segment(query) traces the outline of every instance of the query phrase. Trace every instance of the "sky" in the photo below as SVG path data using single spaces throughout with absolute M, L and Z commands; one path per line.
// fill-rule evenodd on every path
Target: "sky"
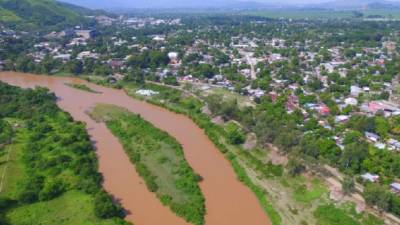
M 179 7 L 208 7 L 213 6 L 218 7 L 225 6 L 231 3 L 245 1 L 251 2 L 270 3 L 284 5 L 296 5 L 315 4 L 334 1 L 349 2 L 353 1 L 360 2 L 366 1 L 367 2 L 373 1 L 378 2 L 382 0 L 59 0 L 66 2 L 91 8 L 107 8 L 111 7 L 116 8 L 121 8 L 125 7 L 134 8 L 143 8 L 166 7 L 170 8 Z M 387 1 L 400 2 L 400 0 L 385 0 Z

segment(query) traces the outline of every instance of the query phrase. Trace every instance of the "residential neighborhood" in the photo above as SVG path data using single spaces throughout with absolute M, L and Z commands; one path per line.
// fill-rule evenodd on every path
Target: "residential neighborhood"
M 32 32 L 29 26 L 19 26 L 0 23 L 0 71 L 47 75 L 51 77 L 74 77 L 140 100 L 142 104 L 152 104 L 186 116 L 195 122 L 232 165 L 239 179 L 254 192 L 266 211 L 273 209 L 272 218 L 280 218 L 278 224 L 335 224 L 323 222 L 329 211 L 341 212 L 357 224 L 400 224 L 400 23 L 395 19 L 380 19 L 350 11 L 351 19 L 272 18 L 244 11 L 199 13 L 136 11 L 122 10 L 117 13 L 99 10 L 91 11 L 76 21 L 55 26 L 47 26 Z M 66 83 L 65 86 L 96 94 L 100 94 L 83 85 Z M 170 204 L 172 197 L 155 193 L 166 204 Z M 164 157 L 159 157 L 156 165 L 170 162 Z M 203 179 L 199 173 L 192 180 L 201 183 Z M 175 185 L 181 188 L 187 184 L 178 180 Z M 145 184 L 157 189 L 155 184 L 146 180 Z M 142 173 L 151 174 L 151 170 L 140 168 Z M 203 218 L 197 221 L 196 225 L 205 224 Z M 153 145 L 154 150 L 165 145 Z M 174 175 L 184 173 L 176 169 Z M 120 125 L 114 121 L 113 126 Z

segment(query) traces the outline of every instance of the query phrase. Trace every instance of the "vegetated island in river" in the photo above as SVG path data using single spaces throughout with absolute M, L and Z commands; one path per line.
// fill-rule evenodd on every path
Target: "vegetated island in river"
M 80 90 L 89 92 L 92 93 L 99 94 L 102 93 L 95 90 L 92 89 L 84 84 L 79 84 L 69 83 L 65 83 L 65 85 L 70 87 L 73 88 Z
M 29 89 L 23 89 L 11 86 L 0 82 L 0 174 L 0 224 L 20 225 L 24 224 L 61 225 L 89 225 L 93 224 L 106 225 L 125 225 L 130 224 L 122 219 L 123 215 L 122 209 L 114 204 L 110 196 L 101 187 L 102 176 L 97 172 L 97 159 L 88 135 L 83 123 L 73 121 L 72 117 L 58 108 L 55 103 L 56 97 L 45 88 Z
M 198 225 L 204 224 L 205 208 L 204 198 L 198 185 L 202 178 L 195 173 L 186 161 L 184 155 L 181 145 L 173 138 L 168 134 L 158 129 L 151 124 L 140 117 L 122 108 L 115 106 L 103 104 L 99 104 L 89 113 L 92 118 L 99 122 L 103 121 L 115 136 L 118 137 L 131 161 L 134 163 L 137 172 L 142 176 L 149 191 L 154 192 L 163 204 L 169 206 L 171 210 L 189 222 Z

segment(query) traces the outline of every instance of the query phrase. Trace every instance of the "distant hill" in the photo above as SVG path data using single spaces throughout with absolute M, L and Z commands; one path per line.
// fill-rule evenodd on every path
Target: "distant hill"
M 388 1 L 382 0 L 338 0 L 334 1 L 331 1 L 323 4 L 319 4 L 316 6 L 323 8 L 335 9 L 344 10 L 348 10 L 369 9 L 389 9 L 400 8 L 400 4 L 397 2 Z
M 82 14 L 85 12 L 84 8 L 57 2 L 53 0 L 0 0 L 0 22 L 4 25 L 10 25 L 18 27 L 31 28 L 46 26 L 54 26 L 62 24 L 72 24 L 83 20 Z
M 200 8 L 213 7 L 222 7 L 228 5 L 235 0 L 60 0 L 62 1 L 95 9 L 101 9 L 124 8 L 197 8 L 202 7 Z

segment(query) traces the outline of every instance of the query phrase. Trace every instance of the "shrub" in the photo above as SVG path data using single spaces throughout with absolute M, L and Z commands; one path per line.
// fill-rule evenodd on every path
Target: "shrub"
M 122 212 L 122 209 L 114 204 L 112 199 L 107 193 L 103 191 L 100 191 L 94 196 L 95 213 L 99 218 L 104 218 L 104 219 L 121 216 Z
M 56 181 L 50 181 L 45 184 L 44 187 L 39 194 L 39 199 L 43 201 L 45 200 L 49 200 L 59 196 L 60 195 L 65 191 L 65 187 L 64 183 L 58 180 Z
M 240 127 L 233 123 L 229 123 L 226 128 L 227 137 L 230 144 L 234 144 L 236 145 L 244 143 L 245 139 L 245 136 L 243 132 Z

